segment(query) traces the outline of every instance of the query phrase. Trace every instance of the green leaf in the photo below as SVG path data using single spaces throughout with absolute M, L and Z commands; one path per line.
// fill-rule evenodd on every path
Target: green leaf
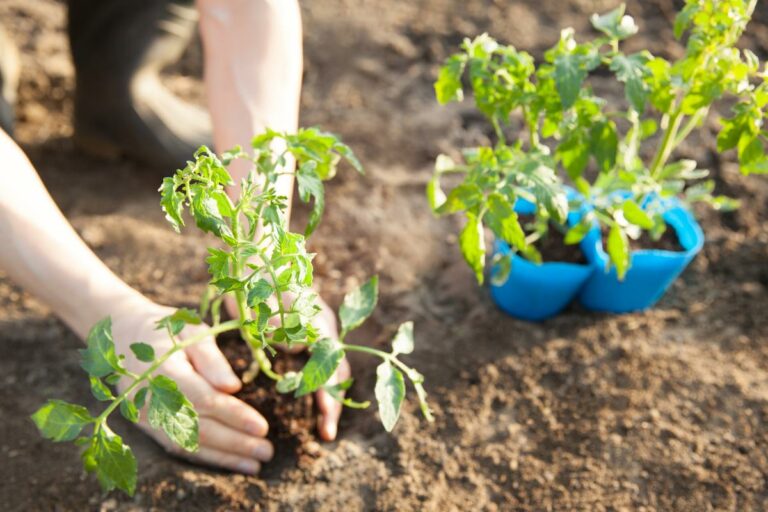
M 247 286 L 247 304 L 250 308 L 254 308 L 260 303 L 266 301 L 274 292 L 274 288 L 269 282 L 262 278 L 251 285 Z
M 452 101 L 461 101 L 463 98 L 463 93 L 461 79 L 467 59 L 462 55 L 453 55 L 447 59 L 443 66 L 440 70 L 438 78 L 434 85 L 437 101 L 441 104 L 445 104 Z
M 321 180 L 316 173 L 316 163 L 311 161 L 300 166 L 296 176 L 298 184 L 299 197 L 303 202 L 308 203 L 310 198 L 314 198 L 313 208 L 309 218 L 307 226 L 305 230 L 305 236 L 309 236 L 314 231 L 321 219 L 324 208 L 324 188 Z
M 94 377 L 103 377 L 115 371 L 122 370 L 122 366 L 115 350 L 111 329 L 111 318 L 107 317 L 96 324 L 89 333 L 87 339 L 87 348 L 79 350 L 81 357 L 81 367 L 90 375 Z
M 95 473 L 104 491 L 108 491 L 117 488 L 132 496 L 135 492 L 137 472 L 137 465 L 136 460 L 130 448 L 124 443 L 120 437 L 108 430 L 106 425 L 92 437 L 89 445 L 83 453 L 82 457 L 84 466 L 87 471 Z
M 555 62 L 555 72 L 554 74 L 556 86 L 564 110 L 571 108 L 575 103 L 579 95 L 583 81 L 586 77 L 587 73 L 586 69 L 582 66 L 582 58 L 574 54 L 561 54 L 556 57 Z
M 188 451 L 196 451 L 198 447 L 198 416 L 192 405 L 181 392 L 175 382 L 167 377 L 161 375 L 150 379 L 150 385 L 151 395 L 148 414 L 148 421 L 153 428 L 161 428 L 173 442 Z
M 411 320 L 400 325 L 396 334 L 392 341 L 393 355 L 400 354 L 409 354 L 413 352 L 414 348 L 413 325 Z
M 590 154 L 590 140 L 583 130 L 576 130 L 567 134 L 557 148 L 557 153 L 571 180 L 581 176 L 588 163 Z
M 511 245 L 520 249 L 524 248 L 527 244 L 524 232 L 519 222 L 519 219 L 512 206 L 503 195 L 497 193 L 493 193 L 488 196 L 488 210 L 485 217 L 486 222 L 495 235 Z
M 611 261 L 615 266 L 619 280 L 623 280 L 629 267 L 630 261 L 630 257 L 629 244 L 626 235 L 615 223 L 610 230 L 607 242 L 607 250 Z
M 435 211 L 441 215 L 469 209 L 481 202 L 483 198 L 482 190 L 476 185 L 471 183 L 463 183 L 450 191 L 446 199 Z
M 582 221 L 575 225 L 570 228 L 567 232 L 564 239 L 564 243 L 567 245 L 574 245 L 580 243 L 589 232 L 592 228 L 591 222 L 587 221 Z
M 439 179 L 438 175 L 434 175 L 429 181 L 427 185 L 426 192 L 428 202 L 432 211 L 435 212 L 444 204 L 447 198 L 440 185 Z
M 473 214 L 468 212 L 467 215 L 467 221 L 459 236 L 459 243 L 462 254 L 465 260 L 475 273 L 477 281 L 482 285 L 484 277 L 483 273 L 485 262 L 485 242 L 482 221 Z
M 212 248 L 208 248 L 209 256 L 205 259 L 209 266 L 209 272 L 214 280 L 220 279 L 226 277 L 229 273 L 231 257 L 231 253 L 218 249 Z
M 92 395 L 98 400 L 101 401 L 109 401 L 114 400 L 114 396 L 111 391 L 98 377 L 89 376 Z
M 72 404 L 58 400 L 50 400 L 34 413 L 31 417 L 43 437 L 56 442 L 71 441 L 75 439 L 80 433 L 83 428 L 94 421 L 86 408 L 79 405 Z
M 137 408 L 141 410 L 144 406 L 149 389 L 148 387 L 142 387 L 136 394 L 134 398 L 134 403 Z
M 625 218 L 631 223 L 647 230 L 653 228 L 654 223 L 650 216 L 635 202 L 632 200 L 627 200 L 623 203 L 622 210 Z
M 650 73 L 645 66 L 650 59 L 647 53 L 637 53 L 629 56 L 616 55 L 611 62 L 610 69 L 616 73 L 617 79 L 625 84 L 625 94 L 627 99 L 634 110 L 642 115 L 644 111 L 649 92 L 649 88 L 644 78 Z
M 590 20 L 595 29 L 606 34 L 613 39 L 621 40 L 637 33 L 638 29 L 632 17 L 624 15 L 626 5 L 622 4 L 619 7 L 603 15 L 593 14 Z
M 182 216 L 183 208 L 184 195 L 176 191 L 175 178 L 165 177 L 159 190 L 161 193 L 161 206 L 166 215 L 166 218 L 177 233 L 184 224 Z
M 603 121 L 593 125 L 590 131 L 591 145 L 591 150 L 600 169 L 605 172 L 611 170 L 615 165 L 618 148 L 619 139 L 615 123 L 612 121 Z
M 140 342 L 129 345 L 131 350 L 139 361 L 145 362 L 147 363 L 152 362 L 155 358 L 155 353 L 154 349 L 151 345 L 144 343 Z
M 346 294 L 339 310 L 339 315 L 341 322 L 342 330 L 341 334 L 342 338 L 350 331 L 356 328 L 364 322 L 370 315 L 373 311 L 376 305 L 378 297 L 378 277 L 374 275 L 371 279 L 358 288 Z
M 191 186 L 193 197 L 191 208 L 194 219 L 198 228 L 205 232 L 209 232 L 226 241 L 233 241 L 233 235 L 230 226 L 226 223 L 225 216 L 229 213 L 226 209 L 231 209 L 231 205 L 227 204 L 229 200 L 224 192 L 219 190 L 210 190 L 200 185 Z
M 310 358 L 307 362 L 302 370 L 301 382 L 295 393 L 296 398 L 302 396 L 317 390 L 330 379 L 338 367 L 344 356 L 344 351 L 341 345 L 338 341 L 328 338 L 324 338 L 312 346 L 312 350 Z
M 139 412 L 134 402 L 127 398 L 124 398 L 120 403 L 119 409 L 123 417 L 129 421 L 136 424 L 139 420 Z
M 172 314 L 157 321 L 156 324 L 156 329 L 170 329 L 173 335 L 178 335 L 184 328 L 186 324 L 197 325 L 203 323 L 197 312 L 188 308 L 179 308 Z
M 511 270 L 512 259 L 510 254 L 506 254 L 494 253 L 492 261 L 491 284 L 494 286 L 501 286 L 505 284 L 509 277 Z
M 377 368 L 377 379 L 375 387 L 375 396 L 378 403 L 378 407 L 380 418 L 385 429 L 388 433 L 392 431 L 399 417 L 403 400 L 405 395 L 405 385 L 402 373 L 388 362 L 383 362 Z
M 302 380 L 303 376 L 303 372 L 298 372 L 290 371 L 283 374 L 283 378 L 277 382 L 276 386 L 276 390 L 280 393 L 289 393 L 295 391 L 299 386 Z

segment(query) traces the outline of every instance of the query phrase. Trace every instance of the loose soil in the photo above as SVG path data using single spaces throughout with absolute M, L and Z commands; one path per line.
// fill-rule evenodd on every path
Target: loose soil
M 550 224 L 546 236 L 536 242 L 535 246 L 541 254 L 543 262 L 560 262 L 580 264 L 587 264 L 586 258 L 578 245 L 565 245 L 565 234 L 557 226 Z M 533 216 L 521 215 L 519 219 L 522 226 L 533 222 Z
M 320 292 L 335 307 L 348 290 L 377 272 L 382 293 L 378 310 L 353 340 L 383 348 L 401 321 L 415 320 L 417 350 L 406 359 L 424 373 L 437 421 L 426 425 L 410 400 L 393 434 L 384 433 L 373 410 L 345 412 L 337 443 L 319 443 L 315 437 L 309 402 L 290 403 L 261 387 L 252 391 L 270 419 L 279 457 L 260 477 L 247 477 L 199 467 L 171 458 L 128 423 L 116 420 L 113 426 L 135 448 L 141 474 L 136 497 L 101 493 L 95 480 L 81 471 L 77 447 L 40 440 L 28 417 L 48 396 L 83 403 L 96 410 L 75 351 L 81 343 L 38 301 L 0 274 L 0 510 L 40 511 L 425 510 L 583 510 L 756 511 L 768 509 L 768 223 L 768 180 L 740 175 L 731 155 L 715 155 L 714 119 L 680 151 L 713 171 L 719 192 L 741 198 L 744 207 L 728 215 L 698 209 L 708 241 L 704 249 L 653 311 L 619 316 L 570 311 L 539 325 L 504 316 L 475 282 L 455 245 L 461 219 L 433 219 L 423 196 L 435 155 L 487 140 L 488 132 L 468 103 L 439 108 L 430 89 L 440 62 L 467 36 L 485 31 L 539 56 L 568 24 L 585 34 L 590 12 L 608 10 L 618 2 L 603 0 L 321 0 L 303 2 L 306 64 L 301 123 L 339 132 L 367 165 L 366 177 L 345 171 L 329 187 L 325 219 L 312 244 Z M 85 241 L 126 281 L 160 303 L 193 306 L 204 287 L 206 239 L 193 231 L 176 236 L 162 220 L 156 190 L 162 174 L 129 162 L 104 162 L 76 153 L 70 139 L 74 79 L 67 51 L 64 4 L 53 0 L 2 0 L 0 19 L 22 49 L 23 70 L 17 137 L 57 201 Z M 630 0 L 628 10 L 637 17 L 642 36 L 627 42 L 629 52 L 645 47 L 660 55 L 679 55 L 670 28 L 675 6 L 668 0 Z M 186 98 L 201 102 L 199 48 L 194 46 L 167 83 Z M 352 357 L 356 400 L 372 399 L 375 363 L 366 357 Z M 761 6 L 746 43 L 765 59 L 768 46 L 768 10 Z M 601 75 L 592 86 L 622 102 L 623 93 Z

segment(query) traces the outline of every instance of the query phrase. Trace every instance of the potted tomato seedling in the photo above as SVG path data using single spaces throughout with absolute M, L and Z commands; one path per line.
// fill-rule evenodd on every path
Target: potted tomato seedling
M 486 35 L 464 43 L 462 52 L 447 59 L 434 88 L 441 103 L 463 98 L 462 77 L 466 74 L 478 108 L 489 119 L 497 139 L 495 149 L 506 147 L 505 132 L 521 124 L 528 135 L 513 145 L 520 159 L 535 155 L 553 182 L 563 175 L 578 192 L 570 200 L 570 224 L 563 243 L 578 245 L 593 269 L 578 292 L 581 303 L 591 309 L 620 312 L 648 308 L 655 303 L 703 245 L 703 233 L 688 209 L 693 202 L 705 202 L 719 209 L 735 208 L 736 201 L 711 195 L 713 184 L 692 160 L 672 160 L 676 148 L 704 121 L 713 102 L 728 94 L 739 99 L 734 117 L 726 122 L 718 142 L 722 150 L 737 146 L 743 170 L 755 172 L 767 168 L 758 121 L 768 100 L 757 58 L 749 51 L 734 48 L 754 10 L 756 1 L 689 0 L 674 24 L 677 37 L 687 35 L 686 55 L 672 63 L 643 51 L 628 55 L 621 51 L 621 42 L 638 31 L 631 17 L 624 15 L 624 6 L 590 20 L 600 35 L 588 43 L 577 43 L 572 29 L 564 29 L 557 44 L 545 53 L 545 61 L 536 66 L 531 56 L 510 46 L 502 46 Z M 625 105 L 613 105 L 593 92 L 588 77 L 599 68 L 611 70 L 624 87 Z M 437 214 L 462 210 L 472 214 L 471 208 L 444 208 L 438 180 L 445 172 L 445 165 L 438 165 L 427 192 Z M 531 193 L 536 215 L 547 217 L 548 206 L 558 194 L 559 183 L 548 189 L 552 194 Z M 509 291 L 524 297 L 531 292 L 515 283 Z M 489 172 L 486 191 L 503 182 Z M 534 252 L 522 246 L 512 248 L 524 256 Z M 502 244 L 493 259 L 506 250 Z M 649 147 L 652 158 L 642 158 Z M 500 232 L 488 224 L 498 239 Z

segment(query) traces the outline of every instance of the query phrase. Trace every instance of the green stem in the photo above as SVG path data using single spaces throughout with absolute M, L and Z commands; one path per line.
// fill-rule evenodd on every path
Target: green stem
M 697 111 L 685 124 L 680 132 L 677 136 L 674 142 L 675 147 L 679 146 L 690 134 L 696 127 L 699 123 L 707 115 L 709 108 L 702 108 Z
M 652 177 L 656 177 L 666 163 L 674 148 L 678 130 L 680 126 L 683 116 L 679 107 L 669 118 L 668 125 L 665 131 L 661 144 L 652 164 L 650 171 Z
M 506 140 L 498 120 L 494 115 L 490 119 L 494 129 L 497 137 L 502 145 L 506 145 Z
M 380 350 L 365 346 L 342 343 L 341 345 L 344 350 L 354 351 L 366 353 L 377 356 L 393 364 L 403 370 L 410 379 L 410 375 L 413 370 L 409 367 L 397 359 L 394 355 Z
M 209 337 L 214 336 L 227 331 L 237 329 L 240 325 L 240 320 L 230 320 L 190 337 L 190 338 L 179 342 L 162 355 L 157 358 L 144 372 L 139 375 L 135 381 L 131 384 L 120 394 L 115 399 L 96 419 L 96 424 L 99 425 L 116 409 L 123 400 L 146 380 L 150 378 L 154 372 L 174 354 Z

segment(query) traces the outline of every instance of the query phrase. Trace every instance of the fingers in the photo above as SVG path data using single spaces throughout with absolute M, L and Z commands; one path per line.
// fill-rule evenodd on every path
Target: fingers
M 210 418 L 200 418 L 199 425 L 199 441 L 201 446 L 236 455 L 248 459 L 255 459 L 266 463 L 273 458 L 274 452 L 272 444 L 265 439 L 253 437 Z
M 338 431 L 338 424 L 341 414 L 343 406 L 329 394 L 325 391 L 321 389 L 316 394 L 316 398 L 320 415 L 318 426 L 318 430 L 321 438 L 326 441 L 331 441 L 335 439 Z M 343 381 L 349 378 L 351 374 L 350 366 L 345 357 L 341 362 L 335 374 L 329 379 L 328 384 L 335 384 Z
M 242 401 L 230 395 L 217 391 L 199 374 L 195 370 L 189 362 L 182 356 L 173 360 L 173 364 L 167 366 L 167 374 L 176 381 L 179 387 L 194 405 L 200 416 L 213 419 L 251 436 L 265 437 L 268 431 L 268 424 L 265 418 L 254 409 Z
M 205 446 L 201 446 L 197 452 L 184 452 L 179 455 L 189 460 L 203 464 L 230 470 L 235 472 L 253 475 L 257 474 L 261 468 L 261 464 L 255 459 Z
M 229 393 L 233 393 L 241 389 L 242 385 L 240 380 L 236 375 L 223 353 L 221 352 L 213 339 L 208 339 L 191 346 L 186 349 L 186 353 L 195 370 L 211 385 L 217 389 Z

